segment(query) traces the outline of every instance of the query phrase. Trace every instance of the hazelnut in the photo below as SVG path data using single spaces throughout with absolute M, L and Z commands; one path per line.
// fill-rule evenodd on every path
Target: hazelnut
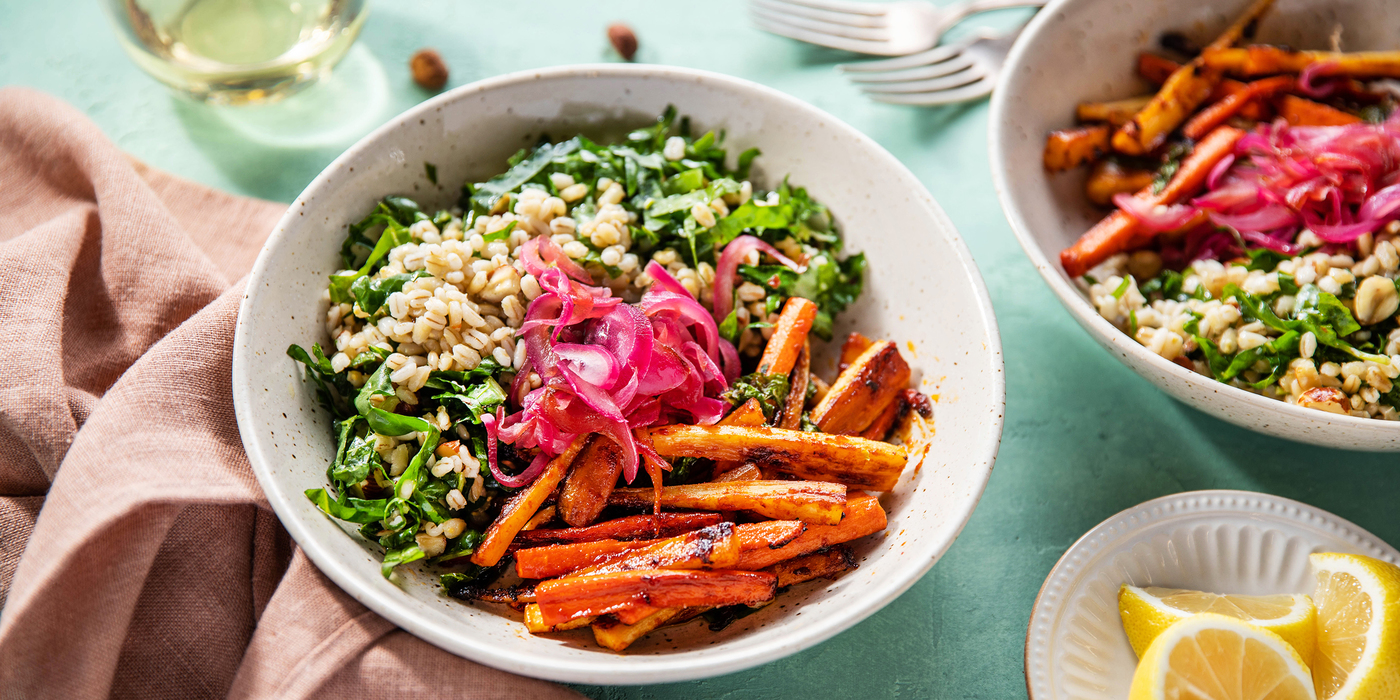
M 428 47 L 415 52 L 410 61 L 410 67 L 413 79 L 418 85 L 428 90 L 435 91 L 440 90 L 446 85 L 449 75 L 448 67 L 438 52 Z
M 1400 307 L 1400 297 L 1393 281 L 1383 276 L 1372 276 L 1365 279 L 1359 286 L 1356 292 L 1354 303 L 1357 321 L 1363 325 L 1373 325 L 1392 317 Z
M 622 23 L 615 23 L 607 28 L 608 37 L 612 45 L 621 57 L 627 61 L 632 61 L 638 48 L 638 39 L 630 27 Z
M 1348 413 L 1346 407 L 1348 403 L 1345 394 L 1334 387 L 1316 387 L 1303 392 L 1298 399 L 1298 406 L 1344 415 Z

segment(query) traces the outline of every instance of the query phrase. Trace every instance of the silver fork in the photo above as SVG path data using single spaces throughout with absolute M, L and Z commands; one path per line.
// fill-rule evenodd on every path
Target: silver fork
M 750 9 L 756 25 L 765 31 L 809 43 L 864 54 L 886 56 L 904 56 L 936 47 L 947 30 L 970 15 L 991 10 L 1018 7 L 1042 7 L 1047 0 L 968 0 L 941 7 L 922 2 L 867 3 L 844 0 L 750 0 Z
M 836 68 L 857 84 L 866 95 L 879 102 L 910 105 L 943 105 L 980 99 L 992 92 L 1011 47 L 1020 31 L 1020 27 L 1012 32 L 999 34 L 985 29 L 959 41 L 919 53 L 892 59 L 840 65 Z

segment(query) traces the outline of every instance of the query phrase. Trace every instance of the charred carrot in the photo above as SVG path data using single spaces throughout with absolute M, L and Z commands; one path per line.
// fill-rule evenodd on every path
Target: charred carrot
M 561 488 L 557 505 L 559 517 L 570 526 L 581 527 L 591 524 L 598 516 L 606 505 L 608 496 L 616 485 L 623 463 L 622 449 L 612 439 L 595 439 L 579 455 Z
M 843 372 L 861 356 L 875 341 L 857 332 L 851 332 L 844 341 L 840 352 L 837 371 L 838 375 Z
M 1292 76 L 1277 76 L 1245 84 L 1244 89 L 1235 92 L 1203 109 L 1190 119 L 1183 128 L 1183 134 L 1194 141 L 1200 139 L 1238 113 L 1244 106 L 1252 101 L 1266 99 L 1291 88 L 1297 83 Z
M 824 524 L 839 522 L 846 499 L 846 489 L 842 484 L 822 481 L 753 480 L 667 486 L 663 489 L 660 504 L 665 507 L 717 511 L 751 511 L 773 519 L 792 519 Z M 610 500 L 613 505 L 632 507 L 653 507 L 654 494 L 650 488 L 625 488 L 615 490 Z
M 721 522 L 723 518 L 718 513 L 663 513 L 658 515 L 643 515 L 627 516 L 585 527 L 538 530 L 520 533 L 516 539 L 516 544 L 523 547 L 532 547 L 554 544 L 583 543 L 605 540 L 631 540 L 665 538 L 688 532 Z
M 853 487 L 887 491 L 894 487 L 908 460 L 907 447 L 849 436 L 758 427 L 672 425 L 639 429 L 638 434 L 645 433 L 660 454 L 667 456 L 691 456 L 753 463 L 760 468 L 794 475 L 800 478 L 836 482 Z
M 1200 57 L 1174 71 L 1150 102 L 1113 134 L 1112 143 L 1114 150 L 1129 155 L 1144 155 L 1155 149 L 1191 114 L 1208 99 L 1222 78 L 1222 70 L 1208 65 Z M 1230 48 L 1243 37 L 1252 34 L 1260 17 L 1273 5 L 1273 0 L 1255 0 L 1245 12 L 1209 45 L 1209 49 Z
M 1145 52 L 1138 55 L 1138 74 L 1155 85 L 1160 86 L 1179 68 L 1181 64 L 1166 58 Z
M 780 588 L 819 578 L 830 577 L 848 570 L 857 568 L 858 564 L 851 549 L 843 544 L 810 554 L 776 563 L 764 570 L 774 573 L 778 578 L 778 584 Z
M 484 567 L 494 566 L 506 553 L 515 537 L 530 520 L 563 479 L 574 459 L 588 441 L 588 435 L 580 435 L 565 451 L 549 462 L 536 480 L 509 499 L 488 529 L 480 545 L 470 561 Z
M 602 615 L 646 605 L 660 608 L 673 607 L 710 606 L 759 603 L 771 599 L 776 591 L 776 575 L 766 572 L 725 570 L 637 570 L 555 579 L 540 583 L 536 590 L 537 602 L 540 606 L 542 624 L 557 625 L 577 618 Z
M 1200 59 L 1207 66 L 1241 77 L 1251 77 L 1281 73 L 1300 73 L 1313 65 L 1326 64 L 1325 75 L 1344 76 L 1361 79 L 1400 78 L 1400 51 L 1350 52 L 1298 51 L 1275 46 L 1254 45 L 1242 48 L 1210 47 L 1203 52 Z
M 645 548 L 660 540 L 603 540 L 590 542 L 550 545 L 519 550 L 515 553 L 517 574 L 522 578 L 529 579 L 553 578 L 609 559 L 628 552 Z
M 1233 151 L 1235 143 L 1244 135 L 1243 131 L 1227 126 L 1219 126 L 1199 142 L 1191 154 L 1183 160 L 1176 174 L 1161 192 L 1154 194 L 1147 188 L 1135 195 L 1146 201 L 1149 206 L 1173 204 L 1190 196 L 1200 189 L 1216 164 Z M 1119 209 L 1106 217 L 1082 236 L 1076 243 L 1061 253 L 1061 265 L 1071 277 L 1078 277 L 1116 253 L 1126 250 L 1141 230 L 1135 219 Z
M 905 404 L 902 397 L 902 393 L 892 397 L 870 425 L 861 432 L 860 437 L 872 440 L 884 440 L 892 428 L 901 411 L 905 409 Z
M 801 349 L 806 342 L 809 332 L 816 317 L 818 308 L 815 303 L 807 299 L 793 296 L 788 299 L 774 326 L 773 333 L 758 364 L 758 371 L 769 375 L 787 375 L 792 371 Z
M 726 425 L 746 427 L 760 426 L 765 425 L 766 421 L 761 405 L 757 399 L 752 398 L 734 409 L 716 424 L 721 425 Z M 743 462 L 725 461 L 716 461 L 713 471 L 714 474 L 719 475 L 732 472 L 743 466 Z M 715 479 L 716 481 L 733 480 L 738 480 L 731 477 L 731 479 Z
M 911 369 L 900 353 L 896 344 L 890 341 L 881 341 L 873 344 L 839 375 L 825 396 L 811 412 L 812 419 L 824 434 L 857 435 L 872 423 L 889 402 L 903 389 L 907 387 L 911 376 Z
M 810 342 L 804 342 L 795 365 L 790 375 L 788 394 L 781 411 L 775 423 L 777 427 L 792 430 L 801 429 L 801 420 L 805 404 L 810 374 Z
M 805 532 L 786 545 L 776 548 L 759 548 L 743 552 L 736 568 L 746 570 L 764 569 L 778 562 L 807 554 L 822 548 L 857 539 L 884 529 L 887 523 L 886 515 L 876 498 L 862 492 L 852 492 L 848 501 L 844 517 L 838 525 L 809 525 Z
M 1326 105 L 1291 95 L 1283 95 L 1275 103 L 1279 113 L 1292 126 L 1338 126 L 1362 122 L 1361 118 Z
M 731 568 L 736 564 L 740 555 L 740 541 L 734 523 L 724 522 L 691 533 L 651 543 L 646 546 L 575 571 L 573 575 L 584 575 L 642 569 L 663 569 Z
M 1043 166 L 1052 172 L 1069 169 L 1097 159 L 1110 150 L 1111 128 L 1107 125 L 1096 125 L 1052 131 L 1048 136 L 1043 154 Z
M 745 551 L 764 548 L 773 549 L 783 547 L 805 532 L 808 526 L 800 521 L 792 520 L 772 520 L 758 523 L 740 524 L 736 529 L 740 550 Z

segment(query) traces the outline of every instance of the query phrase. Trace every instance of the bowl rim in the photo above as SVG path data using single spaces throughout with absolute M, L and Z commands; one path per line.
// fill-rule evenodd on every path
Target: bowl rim
M 1046 576 L 1034 600 L 1028 621 L 1023 653 L 1023 668 L 1028 700 L 1048 700 L 1037 696 L 1031 672 L 1040 670 L 1039 657 L 1045 650 L 1036 645 L 1035 634 L 1037 627 L 1049 623 L 1040 619 L 1049 606 L 1058 604 L 1047 599 L 1047 595 L 1055 595 L 1050 589 L 1061 575 L 1083 575 L 1082 566 L 1071 560 L 1072 556 L 1093 547 L 1092 554 L 1098 554 L 1120 541 L 1134 537 L 1146 529 L 1160 527 L 1164 523 L 1199 516 L 1207 512 L 1246 514 L 1266 523 L 1279 517 L 1261 513 L 1259 508 L 1249 509 L 1237 502 L 1251 500 L 1262 506 L 1272 506 L 1275 511 L 1282 511 L 1301 521 L 1306 519 L 1337 531 L 1339 539 L 1349 535 L 1353 541 L 1373 545 L 1394 562 L 1400 561 L 1400 551 L 1378 536 L 1348 520 L 1322 508 L 1289 498 L 1264 492 L 1232 489 L 1207 489 L 1181 492 L 1160 496 L 1126 508 L 1106 518 L 1088 530 L 1066 549 Z M 1170 516 L 1134 520 L 1134 516 L 1151 512 L 1153 508 L 1164 505 L 1183 506 L 1206 500 L 1206 505 Z M 1114 537 L 1096 545 L 1092 541 L 1102 533 L 1123 525 L 1130 525 Z M 1067 588 L 1057 594 L 1060 607 L 1052 611 L 1058 615 L 1064 612 L 1063 603 L 1077 588 Z M 1237 503 L 1228 508 L 1210 506 L 1211 499 L 1234 499 Z
M 991 172 L 998 200 L 1020 246 L 1051 290 L 1080 325 L 1105 348 L 1109 346 L 1118 353 L 1116 358 L 1142 377 L 1142 372 L 1125 361 L 1128 355 L 1200 394 L 1223 391 L 1228 399 L 1249 404 L 1260 410 L 1275 413 L 1285 418 L 1323 427 L 1339 422 L 1346 427 L 1400 436 L 1400 422 L 1328 413 L 1265 397 L 1197 373 L 1150 351 L 1103 318 L 1057 264 L 1051 262 L 1032 236 L 1031 229 L 1010 190 L 1005 145 L 1000 125 L 1005 124 L 1011 109 L 1009 91 L 998 88 L 991 97 L 988 135 Z M 1058 14 L 1088 0 L 1053 0 L 1033 17 L 1014 43 L 1002 72 L 1004 76 L 1014 75 L 1024 67 L 1025 55 Z M 1189 401 L 1194 408 L 1216 414 L 1225 414 L 1226 407 L 1207 407 L 1196 401 Z M 1325 444 L 1300 437 L 1290 439 L 1311 444 Z M 1249 427 L 1254 432 L 1275 435 L 1279 433 Z
M 319 570 L 352 597 L 419 638 L 461 657 L 506 671 L 554 681 L 617 685 L 630 685 L 694 680 L 744 670 L 796 653 L 828 639 L 872 615 L 920 580 L 961 534 L 985 491 L 1000 446 L 1005 412 L 1004 364 L 999 333 L 986 285 L 960 233 L 924 185 L 904 164 L 867 135 L 828 113 L 793 96 L 752 81 L 700 69 L 671 66 L 604 63 L 570 65 L 520 71 L 481 80 L 439 94 L 386 121 L 331 162 L 290 205 L 265 242 L 246 283 L 235 329 L 232 377 L 237 424 L 252 468 L 279 520 Z M 270 250 L 284 243 L 300 217 L 298 212 L 327 181 L 331 173 L 376 145 L 380 139 L 420 116 L 477 94 L 517 84 L 545 80 L 566 80 L 599 76 L 700 82 L 774 101 L 787 108 L 816 115 L 840 134 L 861 144 L 870 154 L 901 174 L 945 235 L 972 289 L 976 302 L 974 312 L 986 330 L 991 399 L 981 422 L 987 427 L 973 439 L 966 458 L 969 464 L 984 464 L 973 477 L 973 493 L 953 516 L 952 537 L 906 559 L 913 563 L 903 574 L 875 582 L 859 603 L 844 608 L 814 624 L 799 640 L 775 640 L 759 647 L 725 650 L 722 645 L 703 648 L 703 657 L 686 652 L 659 656 L 621 657 L 622 663 L 611 663 L 608 656 L 578 661 L 512 655 L 475 641 L 410 609 L 398 596 L 382 596 L 360 582 L 362 576 L 331 554 L 338 546 L 315 537 L 292 508 L 292 494 L 277 488 L 270 461 L 264 454 L 271 442 L 254 422 L 249 378 L 256 358 L 245 348 L 255 291 L 270 262 Z

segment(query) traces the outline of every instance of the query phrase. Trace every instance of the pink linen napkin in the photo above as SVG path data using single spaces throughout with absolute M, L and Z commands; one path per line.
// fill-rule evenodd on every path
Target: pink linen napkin
M 451 655 L 403 632 L 338 589 L 305 558 L 271 512 L 244 454 L 231 401 L 232 335 L 244 277 L 285 205 L 227 195 L 134 163 L 81 114 L 53 97 L 22 89 L 4 89 L 0 99 L 0 359 L 0 698 L 406 698 L 580 698 L 559 686 L 497 671 Z

